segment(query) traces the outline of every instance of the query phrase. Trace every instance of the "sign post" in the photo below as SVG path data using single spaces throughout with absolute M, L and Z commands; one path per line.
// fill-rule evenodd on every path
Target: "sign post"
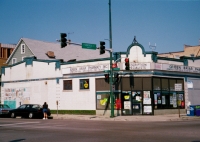
M 58 116 L 58 100 L 56 101 L 57 109 L 57 118 Z
M 180 84 L 175 84 L 175 91 L 182 91 L 182 84 L 178 83 Z M 177 104 L 178 108 L 179 117 L 180 119 L 180 106 L 179 102 L 177 102 L 178 106 Z M 178 101 L 179 94 L 177 94 L 178 96 L 177 95 L 177 99 Z

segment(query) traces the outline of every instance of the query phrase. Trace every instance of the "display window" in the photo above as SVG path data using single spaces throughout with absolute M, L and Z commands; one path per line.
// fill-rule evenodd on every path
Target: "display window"
M 110 94 L 109 92 L 100 92 L 102 93 L 97 93 L 96 101 L 97 107 L 96 105 L 97 110 L 109 110 L 111 109 L 111 105 Z M 121 107 L 121 102 L 120 93 L 114 93 L 114 109 L 116 110 L 120 110 L 122 106 Z
M 154 102 L 153 100 L 154 105 L 154 109 L 176 109 L 180 107 L 180 108 L 184 108 L 185 107 L 184 92 L 183 93 L 184 88 L 183 83 L 184 83 L 183 79 L 167 78 L 153 78 L 153 92 Z M 182 84 L 183 91 L 175 91 L 175 84 L 178 84 Z M 159 91 L 159 84 L 160 83 L 161 88 Z
M 81 90 L 85 89 L 89 89 L 89 79 L 80 79 L 80 88 Z
M 72 80 L 63 80 L 63 90 L 72 90 Z

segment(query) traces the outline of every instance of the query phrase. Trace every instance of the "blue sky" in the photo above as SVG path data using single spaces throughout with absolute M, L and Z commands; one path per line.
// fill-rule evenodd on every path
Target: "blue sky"
M 109 39 L 109 11 L 108 0 L 0 0 L 0 43 L 9 44 L 17 43 L 22 37 L 45 41 L 54 42 L 60 38 L 60 32 L 69 33 L 67 39 L 71 38 L 72 42 L 81 43 L 90 43 L 99 45 L 99 41 L 106 41 L 106 48 L 109 48 L 109 41 L 104 39 Z M 146 51 L 150 51 L 152 50 L 149 46 L 149 41 L 151 45 L 156 45 L 155 51 L 159 53 L 181 51 L 184 49 L 184 44 L 193 46 L 200 45 L 200 0 L 122 0 L 111 0 L 112 28 L 112 45 L 114 52 L 125 52 L 135 36 L 138 42 L 143 45 Z

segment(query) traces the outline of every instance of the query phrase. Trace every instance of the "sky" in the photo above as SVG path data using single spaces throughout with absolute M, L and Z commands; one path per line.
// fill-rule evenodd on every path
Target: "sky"
M 60 39 L 60 33 L 67 33 L 67 38 L 76 43 L 87 43 L 96 44 L 98 48 L 100 41 L 105 41 L 107 50 L 110 48 L 109 35 L 110 35 L 109 28 L 109 6 L 108 4 L 109 0 L 0 0 L 0 43 L 7 44 L 17 44 L 21 38 L 27 38 L 51 42 L 57 42 L 56 39 Z M 126 52 L 129 45 L 133 42 L 134 36 L 136 36 L 136 40 L 145 48 L 145 51 L 154 51 L 161 53 L 183 51 L 184 49 L 184 45 L 189 45 L 193 46 L 200 45 L 200 0 L 111 0 L 111 22 L 112 46 L 113 52 Z

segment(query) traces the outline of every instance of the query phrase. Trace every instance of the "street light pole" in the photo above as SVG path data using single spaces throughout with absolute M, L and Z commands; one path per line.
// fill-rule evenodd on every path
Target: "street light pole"
M 110 49 L 110 92 L 111 106 L 111 116 L 109 117 L 113 118 L 114 116 L 114 99 L 112 86 L 113 84 L 113 75 L 112 60 L 112 35 L 111 20 L 111 0 L 109 0 L 109 4 L 108 2 L 109 6 L 109 35 Z

